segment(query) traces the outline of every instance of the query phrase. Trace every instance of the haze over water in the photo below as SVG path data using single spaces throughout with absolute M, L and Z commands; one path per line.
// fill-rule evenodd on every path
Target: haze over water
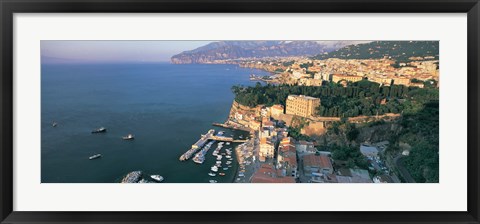
M 217 144 L 212 145 L 204 164 L 199 165 L 190 160 L 182 163 L 177 159 L 203 134 L 213 127 L 211 122 L 223 122 L 227 118 L 234 96 L 230 89 L 233 84 L 254 85 L 248 78 L 251 73 L 263 76 L 267 72 L 243 68 L 233 65 L 174 65 L 166 64 L 42 64 L 41 90 L 42 110 L 41 174 L 43 183 L 106 183 L 119 182 L 122 177 L 131 171 L 140 170 L 147 174 L 158 174 L 165 177 L 165 182 L 207 183 L 209 179 L 215 179 L 221 182 L 229 182 L 233 181 L 236 164 L 226 172 L 227 176 L 213 178 L 206 175 L 216 159 L 211 155 Z M 99 134 L 90 134 L 92 130 L 102 126 L 107 127 L 107 133 Z M 120 138 L 129 133 L 135 134 L 135 141 L 125 141 Z M 89 160 L 88 157 L 99 152 L 104 156 L 96 160 Z M 226 135 L 235 134 L 235 137 L 245 133 L 227 131 Z M 57 127 L 52 127 L 52 121 L 59 123 Z

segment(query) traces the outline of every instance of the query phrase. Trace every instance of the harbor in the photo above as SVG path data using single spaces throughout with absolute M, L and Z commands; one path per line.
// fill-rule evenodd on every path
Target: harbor
M 246 137 L 247 133 L 243 132 L 238 133 L 237 130 L 227 129 L 219 130 L 217 133 L 214 129 L 210 129 L 206 134 L 202 135 L 200 139 L 194 144 L 192 145 L 191 149 L 180 156 L 180 161 L 185 161 L 192 157 L 192 161 L 195 166 L 189 169 L 205 170 L 205 182 L 212 183 L 229 183 L 234 182 L 238 171 L 239 161 L 236 152 L 234 152 L 235 148 L 242 146 L 253 140 Z M 191 166 L 192 163 L 186 163 L 187 166 Z M 214 149 L 213 152 L 209 149 Z
M 180 156 L 179 161 L 184 161 L 189 160 L 192 156 L 194 154 L 206 144 L 209 140 L 214 141 L 226 142 L 239 143 L 243 143 L 247 141 L 248 140 L 242 139 L 235 139 L 232 137 L 228 137 L 220 135 L 213 135 L 215 134 L 215 130 L 214 129 L 210 129 L 205 135 L 201 135 L 201 137 L 197 142 L 192 145 L 191 149 L 190 149 Z

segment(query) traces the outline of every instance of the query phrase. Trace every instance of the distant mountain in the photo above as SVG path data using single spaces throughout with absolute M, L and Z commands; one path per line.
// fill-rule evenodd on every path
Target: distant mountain
M 315 59 L 319 59 L 321 60 L 330 58 L 351 59 L 377 59 L 386 57 L 390 57 L 398 62 L 408 62 L 410 57 L 419 57 L 432 56 L 438 60 L 439 54 L 439 41 L 375 41 L 373 42 L 355 45 L 344 46 L 344 47 L 334 51 L 321 54 L 313 57 Z
M 365 41 L 360 42 L 358 41 L 220 41 L 218 42 L 214 42 L 190 51 L 186 51 L 176 55 L 171 58 L 171 62 L 175 64 L 207 63 L 211 63 L 216 60 L 247 58 L 279 57 L 296 56 L 311 56 L 328 52 L 330 52 L 351 44 L 364 43 Z

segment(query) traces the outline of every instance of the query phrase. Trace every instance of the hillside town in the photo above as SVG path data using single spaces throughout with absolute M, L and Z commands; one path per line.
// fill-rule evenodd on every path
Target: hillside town
M 314 141 L 297 140 L 290 136 L 282 117 L 287 116 L 309 117 L 313 116 L 313 112 L 320 102 L 318 98 L 290 95 L 285 109 L 282 105 L 274 105 L 270 107 L 260 107 L 242 111 L 241 106 L 233 105 L 239 109 L 233 109 L 230 119 L 226 123 L 232 126 L 250 128 L 254 136 L 255 144 L 251 148 L 252 153 L 248 154 L 255 170 L 248 177 L 244 174 L 236 180 L 240 182 L 266 183 L 381 183 L 401 182 L 395 174 L 391 174 L 390 170 L 380 158 L 380 153 L 389 145 L 388 141 L 361 144 L 358 150 L 369 162 L 369 170 L 354 168 L 346 168 L 343 161 L 332 160 L 331 151 L 322 151 L 317 148 L 318 143 Z M 378 173 L 372 177 L 369 173 Z
M 276 74 L 269 77 L 258 77 L 260 80 L 273 83 L 278 83 L 293 84 L 307 86 L 321 86 L 326 82 L 340 83 L 345 86 L 350 82 L 357 82 L 365 79 L 385 86 L 396 85 L 414 86 L 420 88 L 424 88 L 424 82 L 428 81 L 432 84 L 439 85 L 439 74 L 438 61 L 432 56 L 424 57 L 411 57 L 408 63 L 397 63 L 393 60 L 388 58 L 378 59 L 345 59 L 331 58 L 324 60 L 319 60 L 303 57 L 271 58 L 254 59 L 248 58 L 244 58 L 233 60 L 216 61 L 216 63 L 231 63 L 238 64 L 242 67 L 261 69 Z
M 249 177 L 243 174 L 236 181 L 258 183 L 386 183 L 415 182 L 408 172 L 399 162 L 399 158 L 408 156 L 411 147 L 407 144 L 396 158 L 385 161 L 384 151 L 389 145 L 388 139 L 382 139 L 376 142 L 363 142 L 356 144 L 357 150 L 368 164 L 366 169 L 346 165 L 347 161 L 332 158 L 332 151 L 315 140 L 309 140 L 295 139 L 290 135 L 288 127 L 295 125 L 295 121 L 302 120 L 306 125 L 300 130 L 304 136 L 319 135 L 325 134 L 333 122 L 340 122 L 341 117 L 320 117 L 317 112 L 322 103 L 320 98 L 302 95 L 296 95 L 290 94 L 285 100 L 285 106 L 278 104 L 268 106 L 264 105 L 259 105 L 253 108 L 234 102 L 227 124 L 237 127 L 249 128 L 253 134 L 255 143 L 250 152 L 253 169 Z M 215 63 L 237 64 L 242 67 L 259 69 L 271 72 L 271 76 L 259 77 L 251 74 L 251 80 L 275 84 L 284 84 L 302 86 L 322 86 L 336 84 L 346 87 L 362 80 L 367 80 L 386 87 L 394 85 L 404 86 L 410 88 L 424 88 L 426 84 L 433 88 L 439 88 L 439 71 L 438 60 L 433 56 L 407 58 L 409 62 L 398 63 L 394 60 L 387 57 L 379 59 L 346 59 L 330 58 L 323 60 L 318 60 L 306 57 L 262 58 L 241 58 L 233 60 L 220 60 Z M 349 123 L 365 123 L 373 121 L 390 121 L 402 118 L 400 113 L 381 116 L 364 116 L 343 118 Z M 386 97 L 381 103 L 385 103 Z

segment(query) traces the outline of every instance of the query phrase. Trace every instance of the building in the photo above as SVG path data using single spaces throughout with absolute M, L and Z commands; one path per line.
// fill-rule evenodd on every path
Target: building
M 338 170 L 336 176 L 335 174 L 336 182 L 339 183 L 372 183 L 372 179 L 371 179 L 368 171 L 367 170 L 359 169 L 348 169 L 342 168 Z M 333 182 L 335 181 L 334 179 Z
M 272 137 L 273 135 L 274 137 L 274 131 L 271 130 L 271 129 L 263 127 L 263 128 L 260 129 L 259 133 L 259 137 L 262 138 L 267 138 L 267 139 Z
M 305 86 L 322 86 L 322 80 L 318 79 L 306 78 L 300 78 L 297 83 L 298 85 Z
M 383 77 L 382 76 L 378 77 L 370 77 L 372 78 L 368 77 L 369 81 L 378 83 L 386 86 L 390 86 L 392 83 L 392 78 L 387 77 Z
M 340 74 L 333 74 L 332 77 L 332 82 L 337 83 L 340 81 L 345 80 L 345 81 L 356 82 L 360 81 L 364 78 L 361 76 L 344 75 Z
M 255 173 L 252 178 L 251 183 L 294 183 L 296 182 L 294 177 L 289 176 L 285 176 L 279 175 L 278 171 L 274 169 L 273 165 L 263 164 L 262 165 Z
M 314 116 L 316 112 L 316 110 L 320 105 L 320 100 L 321 99 L 308 96 L 300 95 L 290 95 L 287 97 L 286 104 L 286 114 L 297 115 L 297 116 L 306 117 Z
M 277 163 L 277 169 L 281 170 L 282 171 L 282 175 L 296 177 L 297 175 L 298 166 L 297 163 L 296 148 L 293 141 L 293 138 L 289 137 L 286 137 L 281 140 L 278 148 Z
M 372 183 L 372 179 L 371 179 L 367 170 L 359 169 L 350 169 L 351 176 L 352 180 L 352 183 Z
M 234 116 L 236 120 L 243 120 L 244 114 L 243 112 L 239 112 L 237 111 Z
M 301 140 L 301 141 L 296 142 L 296 148 L 297 152 L 299 155 L 308 154 L 313 154 L 317 152 L 317 151 L 314 146 L 313 142 L 310 142 Z
M 410 83 L 410 86 L 422 88 L 424 88 L 424 83 Z
M 377 147 L 364 145 L 363 144 L 360 146 L 360 150 L 361 154 L 367 157 L 377 157 L 378 155 L 379 149 L 378 151 Z
M 259 159 L 262 162 L 266 162 L 264 161 L 268 158 L 273 158 L 274 154 L 274 145 L 268 138 L 264 137 L 263 136 L 260 140 L 260 144 Z
M 393 80 L 393 84 L 398 85 L 402 85 L 409 86 L 410 84 L 410 80 L 409 78 L 399 77 L 394 77 Z
M 261 126 L 261 122 L 260 121 L 252 120 L 251 119 L 249 126 L 251 128 L 254 130 L 259 130 Z
M 333 167 L 330 159 L 328 156 L 322 155 L 321 155 L 310 154 L 308 155 L 303 156 L 303 168 L 305 176 L 311 176 L 313 172 L 314 173 L 332 174 L 333 172 Z
M 281 105 L 274 105 L 270 108 L 271 116 L 279 116 L 283 114 L 284 114 L 284 107 Z

